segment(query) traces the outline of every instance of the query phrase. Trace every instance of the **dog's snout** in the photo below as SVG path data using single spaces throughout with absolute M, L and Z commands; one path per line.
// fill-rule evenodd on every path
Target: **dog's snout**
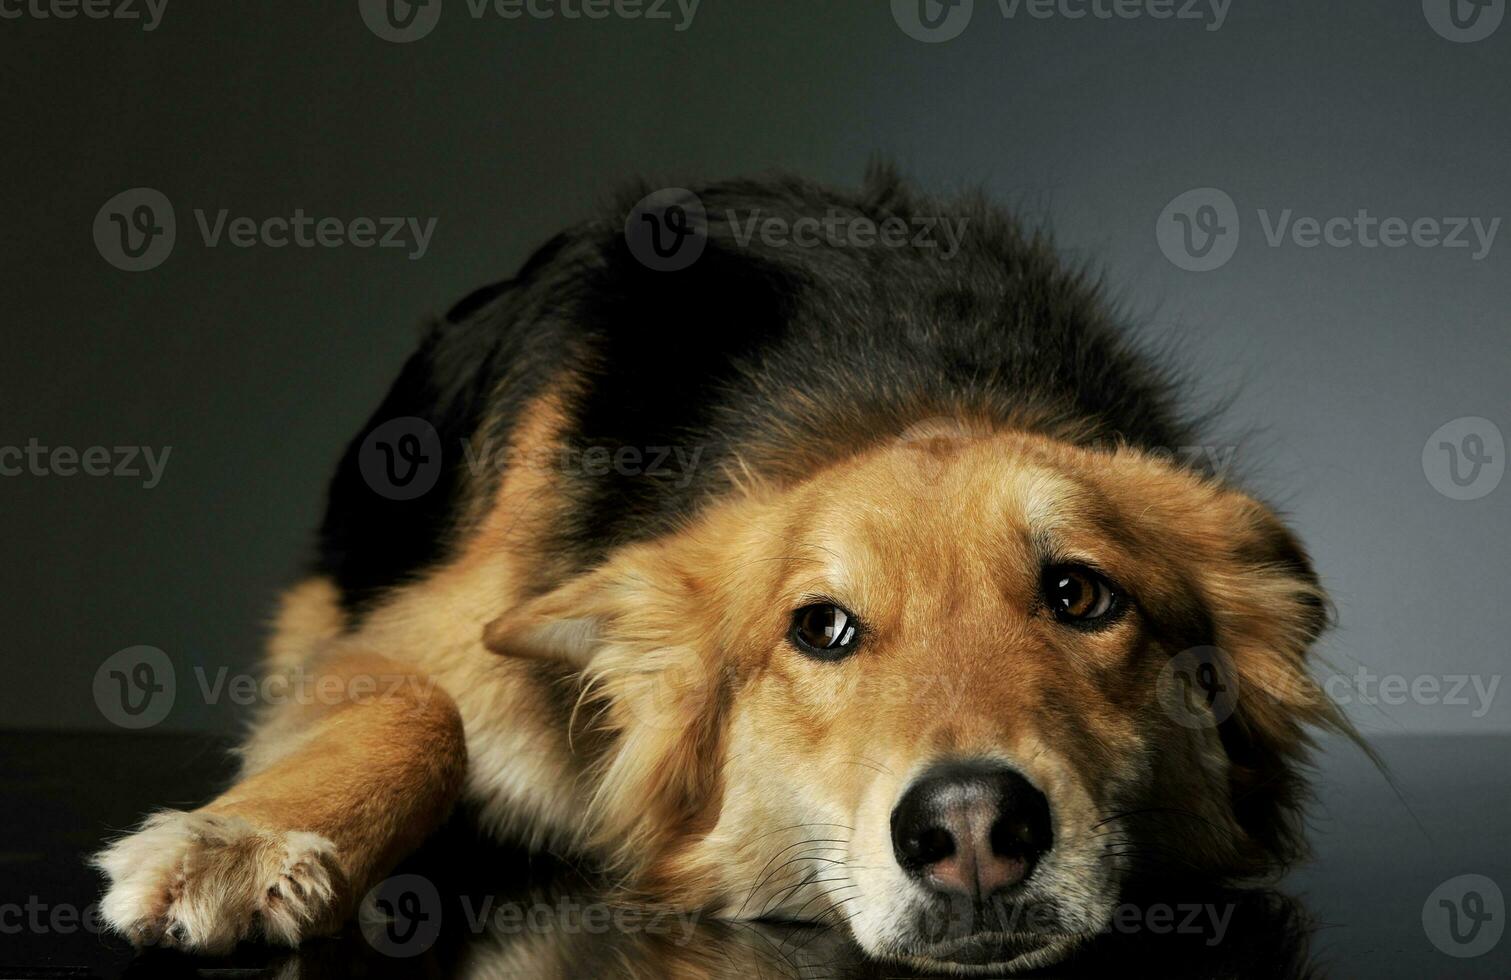
M 1019 773 L 999 764 L 970 762 L 944 765 L 924 773 L 904 794 L 891 816 L 892 840 L 897 861 L 903 869 L 935 889 L 983 899 L 1028 877 L 1040 857 L 1053 846 L 1050 813 L 1047 799 Z

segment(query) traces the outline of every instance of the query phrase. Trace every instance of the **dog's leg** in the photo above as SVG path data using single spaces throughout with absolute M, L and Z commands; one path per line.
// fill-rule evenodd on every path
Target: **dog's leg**
M 162 943 L 200 952 L 222 952 L 253 934 L 288 946 L 341 925 L 369 886 L 440 823 L 460 793 L 467 763 L 461 720 L 450 697 L 422 675 L 378 655 L 346 654 L 310 668 L 306 683 L 294 689 L 246 746 L 243 778 L 200 811 L 156 813 L 135 833 L 112 843 L 94 859 L 110 882 L 100 910 L 106 923 L 138 944 Z

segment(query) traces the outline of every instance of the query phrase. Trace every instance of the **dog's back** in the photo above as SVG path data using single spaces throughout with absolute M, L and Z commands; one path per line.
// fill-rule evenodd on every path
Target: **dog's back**
M 706 245 L 687 268 L 661 272 L 642 262 L 626 239 L 624 217 L 643 190 L 630 190 L 604 217 L 558 236 L 539 250 L 514 279 L 478 290 L 435 324 L 363 431 L 352 441 L 333 480 L 316 569 L 338 585 L 342 607 L 356 619 L 394 585 L 410 582 L 455 553 L 513 464 L 548 469 L 555 503 L 537 589 L 597 563 L 616 546 L 663 532 L 727 489 L 733 473 L 778 480 L 796 478 L 938 419 L 982 418 L 1078 443 L 1171 449 L 1193 441 L 1163 370 L 1134 350 L 1094 282 L 1061 262 L 1046 239 L 974 195 L 946 201 L 922 195 L 879 166 L 856 194 L 793 178 L 733 181 L 696 188 L 695 197 L 707 216 Z M 434 428 L 440 456 L 434 487 L 415 497 L 375 490 L 370 471 L 375 431 L 414 418 Z M 549 393 L 562 420 L 558 445 L 521 448 L 510 437 L 533 403 Z M 803 245 L 804 222 L 819 224 Z

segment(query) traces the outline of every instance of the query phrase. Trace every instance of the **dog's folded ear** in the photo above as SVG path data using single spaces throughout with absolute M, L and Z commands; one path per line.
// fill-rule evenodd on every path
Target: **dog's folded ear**
M 1228 655 L 1237 674 L 1237 695 L 1232 715 L 1218 727 L 1230 764 L 1235 818 L 1272 859 L 1290 860 L 1304 850 L 1298 817 L 1305 786 L 1298 768 L 1306 759 L 1313 729 L 1336 732 L 1359 741 L 1347 719 L 1310 673 L 1310 648 L 1329 623 L 1327 599 L 1307 554 L 1292 532 L 1269 507 L 1234 490 L 1221 495 L 1216 509 L 1222 541 L 1210 540 L 1196 576 L 1213 620 L 1215 644 Z
M 595 825 L 593 838 L 612 863 L 630 867 L 677 839 L 685 822 L 696 818 L 719 784 L 716 766 L 725 698 L 717 644 L 709 641 L 716 631 L 696 614 L 716 607 L 703 577 L 688 570 L 700 568 L 692 542 L 675 534 L 661 540 L 623 547 L 602 564 L 496 618 L 485 627 L 483 641 L 491 651 L 506 656 L 564 663 L 582 675 L 584 696 L 595 708 L 584 713 L 599 733 L 611 736 L 612 750 L 598 760 L 599 774 L 591 808 Z
M 558 660 L 579 668 L 586 667 L 590 662 L 600 634 L 600 621 L 594 617 L 582 616 L 525 623 L 518 617 L 500 616 L 485 626 L 484 643 L 488 649 L 497 654 L 532 659 Z
M 1224 672 L 1222 705 L 1213 704 L 1213 727 L 1226 760 L 1232 816 L 1247 837 L 1241 861 L 1257 871 L 1297 858 L 1304 851 L 1299 812 L 1305 798 L 1304 768 L 1316 731 L 1332 731 L 1358 740 L 1346 717 L 1313 676 L 1313 645 L 1329 624 L 1327 597 L 1304 547 L 1272 507 L 1228 484 L 1171 470 L 1158 463 L 1123 459 L 1118 498 L 1128 507 L 1123 525 L 1140 551 L 1165 563 L 1161 575 L 1182 582 L 1196 604 L 1161 624 L 1171 656 L 1214 648 L 1221 653 L 1213 666 Z
M 521 658 L 560 661 L 581 669 L 588 666 L 600 644 L 606 617 L 611 615 L 612 571 L 605 566 L 575 578 L 557 589 L 531 600 L 497 617 L 485 626 L 483 636 L 484 645 L 493 653 Z
M 652 644 L 671 638 L 652 635 L 685 619 L 686 602 L 695 585 L 678 571 L 676 540 L 629 546 L 613 554 L 605 563 L 501 614 L 484 627 L 483 642 L 490 651 L 505 656 L 562 662 L 579 669 L 588 669 L 610 641 Z

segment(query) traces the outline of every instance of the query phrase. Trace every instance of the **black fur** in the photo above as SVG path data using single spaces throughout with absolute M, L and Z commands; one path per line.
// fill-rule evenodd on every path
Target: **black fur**
M 647 188 L 632 189 L 606 216 L 558 236 L 531 258 L 515 280 L 475 291 L 433 327 L 370 422 L 349 447 L 332 484 L 317 566 L 338 583 L 348 612 L 359 616 L 386 588 L 412 579 L 449 555 L 474 512 L 467 505 L 493 488 L 499 473 L 490 467 L 474 477 L 463 464 L 461 443 L 479 433 L 501 443 L 524 405 L 564 366 L 580 375 L 572 441 L 575 449 L 674 446 L 702 453 L 690 477 L 563 470 L 561 490 L 569 504 L 559 551 L 572 568 L 589 567 L 615 546 L 664 531 L 725 485 L 721 465 L 735 454 L 758 471 L 778 472 L 800 446 L 803 458 L 837 458 L 933 416 L 985 415 L 1074 440 L 1120 440 L 1149 449 L 1193 444 L 1165 372 L 1133 348 L 1095 283 L 1061 263 L 1048 241 L 977 197 L 942 202 L 915 192 L 885 168 L 876 168 L 858 193 L 839 192 L 791 177 L 726 182 L 694 188 L 709 215 L 709 242 L 701 258 L 682 272 L 651 271 L 635 259 L 623 235 L 625 216 Z M 740 243 L 727 214 L 745 222 L 755 211 L 791 222 L 801 216 L 945 216 L 968 219 L 959 253 L 946 259 L 938 248 Z M 433 491 L 412 502 L 391 501 L 370 491 L 358 468 L 358 450 L 371 428 L 399 415 L 426 417 L 440 432 L 448 469 Z

